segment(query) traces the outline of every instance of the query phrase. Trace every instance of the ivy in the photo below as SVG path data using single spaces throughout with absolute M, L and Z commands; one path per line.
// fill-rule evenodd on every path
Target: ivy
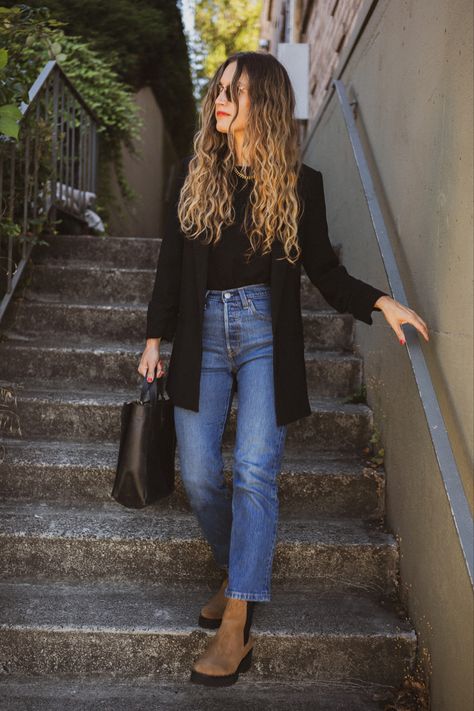
M 47 62 L 52 59 L 56 61 L 99 120 L 98 133 L 100 137 L 100 163 L 98 192 L 101 197 L 98 209 L 103 219 L 107 220 L 107 208 L 111 202 L 108 166 L 113 165 L 122 195 L 129 202 L 137 197 L 126 181 L 123 170 L 122 147 L 126 146 L 131 154 L 141 156 L 135 142 L 139 138 L 142 121 L 133 97 L 132 90 L 120 80 L 110 61 L 102 56 L 80 37 L 65 34 L 63 30 L 64 23 L 51 17 L 47 7 L 33 8 L 26 5 L 17 5 L 11 8 L 0 7 L 0 133 L 11 139 L 18 139 L 21 135 L 21 128 L 27 121 L 19 123 L 21 102 L 29 103 L 28 91 Z M 4 156 L 9 143 L 4 140 L 0 151 Z M 45 162 L 49 162 L 49 155 L 43 150 Z M 44 173 L 49 166 L 43 165 L 39 171 Z M 45 141 L 48 140 L 46 125 L 44 135 Z M 6 207 L 2 205 L 1 210 L 3 215 Z M 18 146 L 21 153 L 21 140 Z

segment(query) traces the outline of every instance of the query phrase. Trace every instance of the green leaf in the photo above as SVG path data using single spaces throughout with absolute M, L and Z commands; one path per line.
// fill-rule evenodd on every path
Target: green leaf
M 6 65 L 8 61 L 8 52 L 7 50 L 2 48 L 1 50 L 0 48 L 0 69 L 3 69 Z
M 19 131 L 19 125 L 14 121 L 8 117 L 4 117 L 0 115 L 0 134 L 1 134 L 17 139 Z
M 0 106 L 0 117 L 15 120 L 19 120 L 22 116 L 20 109 L 16 105 L 12 104 L 7 104 L 9 105 Z

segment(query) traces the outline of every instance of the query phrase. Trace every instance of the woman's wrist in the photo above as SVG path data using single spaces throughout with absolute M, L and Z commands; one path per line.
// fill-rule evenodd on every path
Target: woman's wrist
M 381 296 L 376 300 L 373 307 L 383 311 L 384 306 L 390 301 L 393 301 L 392 297 L 391 297 L 387 295 L 382 295 L 384 296 Z

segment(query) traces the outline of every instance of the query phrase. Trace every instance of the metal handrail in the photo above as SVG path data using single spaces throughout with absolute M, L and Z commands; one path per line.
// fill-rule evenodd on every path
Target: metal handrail
M 471 584 L 474 588 L 474 552 L 473 519 L 461 477 L 457 467 L 445 424 L 423 351 L 415 328 L 405 331 L 406 346 L 432 442 L 465 563 Z M 394 298 L 404 304 L 408 303 L 401 277 L 377 196 L 354 117 L 344 84 L 341 80 L 332 79 L 338 97 L 355 160 L 358 169 L 387 278 Z
M 98 144 L 97 132 L 101 121 L 84 100 L 55 60 L 47 62 L 28 92 L 29 103 L 22 102 L 20 108 L 22 114 L 18 141 L 0 135 L 0 147 L 7 156 L 0 155 L 0 212 L 3 211 L 4 178 L 7 177 L 7 194 L 5 211 L 8 218 L 21 222 L 22 232 L 18 237 L 9 232 L 6 253 L 6 287 L 0 305 L 0 323 L 28 262 L 34 243 L 27 238 L 28 225 L 51 214 L 55 216 L 57 207 L 80 217 L 95 194 L 97 182 Z M 51 152 L 47 180 L 39 176 L 41 143 L 40 126 L 42 121 L 51 140 Z M 13 262 L 14 240 L 22 240 L 21 256 L 15 269 Z M 15 194 L 16 186 L 15 176 L 19 170 L 22 177 L 20 202 Z

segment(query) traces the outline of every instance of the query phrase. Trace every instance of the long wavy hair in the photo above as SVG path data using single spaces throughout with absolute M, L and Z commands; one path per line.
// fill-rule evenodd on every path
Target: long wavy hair
M 203 242 L 209 244 L 220 240 L 223 226 L 232 224 L 235 220 L 232 194 L 237 184 L 234 168 L 236 161 L 235 143 L 231 127 L 236 115 L 232 120 L 227 133 L 220 133 L 216 127 L 215 106 L 220 80 L 225 69 L 230 63 L 236 61 L 236 70 L 230 84 L 231 98 L 237 109 L 237 84 L 244 69 L 248 75 L 250 105 L 243 146 L 244 154 L 251 156 L 252 188 L 245 211 L 244 228 L 250 243 L 248 258 L 260 250 L 261 255 L 269 252 L 274 238 L 282 242 L 286 259 L 293 265 L 302 253 L 297 238 L 298 224 L 303 208 L 297 188 L 301 162 L 297 123 L 294 117 L 295 96 L 287 71 L 275 57 L 262 51 L 235 52 L 218 68 L 207 89 L 200 114 L 200 127 L 193 140 L 194 153 L 189 163 L 188 173 L 181 189 L 178 207 L 178 217 L 182 231 L 189 239 L 203 238 Z

